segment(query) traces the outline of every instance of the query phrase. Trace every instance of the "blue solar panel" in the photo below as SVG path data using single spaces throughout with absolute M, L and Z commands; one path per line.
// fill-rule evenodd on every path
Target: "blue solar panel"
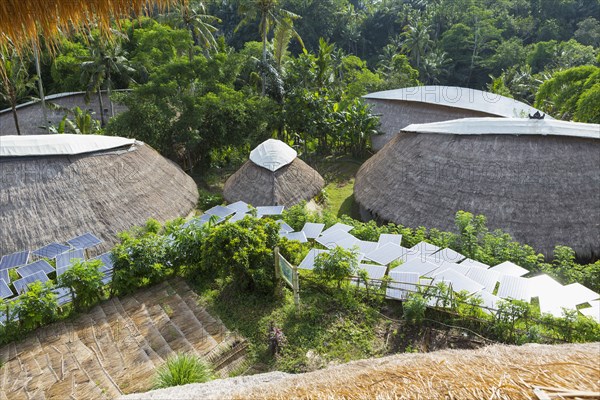
M 56 300 L 58 305 L 61 306 L 72 301 L 72 297 L 70 289 L 61 287 L 57 287 L 52 290 L 57 296 Z
M 10 283 L 10 279 L 9 275 L 8 270 L 0 270 L 0 279 L 7 283 Z
M 237 211 L 236 210 L 223 206 L 216 206 L 204 212 L 206 213 L 204 214 L 212 215 L 216 215 L 216 216 L 224 218 L 235 213 Z
M 53 267 L 45 260 L 40 260 L 33 263 L 24 266 L 17 269 L 18 274 L 23 277 L 29 276 L 41 271 L 46 274 L 51 273 L 55 271 Z
M 58 255 L 70 249 L 70 247 L 57 243 L 53 243 L 33 251 L 33 254 L 38 256 L 47 258 L 52 259 Z
M 23 265 L 27 264 L 27 261 L 29 257 L 30 251 L 22 251 L 3 256 L 0 261 L 0 270 L 4 270 L 9 269 Z
M 259 216 L 280 215 L 283 213 L 285 207 L 283 206 L 258 206 L 260 207 L 256 207 L 258 217 Z
M 18 294 L 20 294 L 28 290 L 28 285 L 37 281 L 44 282 L 49 280 L 48 276 L 42 271 L 38 271 L 38 272 L 20 279 L 13 282 L 13 284 Z
M 91 233 L 86 233 L 82 235 L 69 240 L 66 242 L 75 248 L 80 249 L 87 249 L 98 245 L 102 243 L 102 240 L 97 237 Z
M 13 296 L 14 294 L 6 282 L 2 279 L 0 279 L 0 298 L 5 299 Z
M 85 260 L 84 250 L 81 247 L 76 249 L 71 249 L 63 253 L 59 254 L 56 258 L 56 270 L 60 269 L 67 268 L 72 265 L 75 260 Z
M 114 267 L 114 261 L 113 261 L 111 253 L 105 253 L 103 254 L 98 256 L 93 259 L 96 260 L 96 259 L 101 261 L 104 267 L 99 268 L 101 271 L 112 270 Z

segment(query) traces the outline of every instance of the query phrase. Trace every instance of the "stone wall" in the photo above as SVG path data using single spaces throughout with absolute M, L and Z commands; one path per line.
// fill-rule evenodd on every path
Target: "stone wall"
M 21 134 L 26 135 L 30 135 L 43 134 L 47 132 L 43 127 L 44 125 L 41 102 L 37 101 L 22 104 L 17 107 L 17 112 Z M 90 103 L 86 104 L 84 100 L 85 93 L 81 92 L 65 93 L 47 96 L 46 102 L 55 104 L 63 108 L 70 109 L 78 106 L 83 110 L 90 110 L 94 118 L 100 121 L 100 109 L 98 95 L 93 95 L 90 99 Z M 0 111 L 0 135 L 15 135 L 17 134 L 12 111 L 10 108 Z M 47 109 L 47 115 L 51 125 L 57 126 L 66 113 L 64 110 L 55 110 Z M 110 114 L 110 104 L 107 94 L 103 92 L 103 101 L 105 113 L 105 121 L 108 121 Z M 116 115 L 128 109 L 122 105 L 114 104 L 114 110 Z

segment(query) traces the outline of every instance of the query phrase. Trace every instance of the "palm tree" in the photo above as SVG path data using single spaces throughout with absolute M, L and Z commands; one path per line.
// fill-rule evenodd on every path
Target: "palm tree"
M 102 87 L 106 85 L 111 112 L 111 116 L 114 116 L 114 106 L 110 99 L 114 76 L 126 74 L 135 71 L 130 67 L 126 54 L 121 45 L 118 41 L 111 43 L 101 38 L 92 38 L 90 41 L 90 58 L 81 64 L 82 70 L 81 82 L 87 85 L 86 101 L 88 101 L 91 93 L 96 92 L 98 96 L 100 108 L 101 126 L 105 126 L 104 106 L 102 96 Z
M 173 13 L 166 14 L 166 18 L 172 20 L 174 26 L 189 29 L 193 40 L 194 46 L 201 46 L 206 50 L 205 54 L 208 58 L 211 51 L 217 50 L 217 43 L 213 35 L 218 29 L 211 24 L 221 22 L 221 20 L 215 16 L 207 14 L 205 5 L 203 1 L 187 1 L 181 3 L 177 10 Z M 190 52 L 190 60 L 192 57 L 193 52 Z
M 246 0 L 242 2 L 241 1 L 238 12 L 244 16 L 242 20 L 235 29 L 236 31 L 242 26 L 258 18 L 260 19 L 259 26 L 263 46 L 262 57 L 262 61 L 266 66 L 267 60 L 267 38 L 270 31 L 276 26 L 282 23 L 285 17 L 291 20 L 299 18 L 299 16 L 291 12 L 281 8 L 279 0 Z M 265 95 L 266 76 L 263 72 L 262 83 L 262 95 Z M 295 37 L 300 38 L 297 33 L 292 27 L 292 33 Z
M 30 78 L 25 64 L 13 49 L 10 55 L 0 51 L 0 81 L 3 85 L 0 85 L 0 98 L 4 101 L 10 104 L 16 129 L 18 135 L 22 135 L 21 134 L 16 107 L 18 102 L 29 90 L 33 88 L 35 81 L 35 77 Z
M 415 65 L 417 69 L 420 69 L 421 61 L 432 44 L 433 42 L 430 37 L 429 30 L 429 26 L 425 25 L 421 19 L 417 19 L 416 21 L 411 23 L 406 26 L 402 36 L 404 40 L 402 47 L 404 51 L 407 51 Z

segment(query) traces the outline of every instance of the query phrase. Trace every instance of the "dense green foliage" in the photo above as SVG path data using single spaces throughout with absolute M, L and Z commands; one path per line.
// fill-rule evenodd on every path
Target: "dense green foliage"
M 76 310 L 84 310 L 96 304 L 102 299 L 104 290 L 103 289 L 104 285 L 102 281 L 103 276 L 99 269 L 102 263 L 98 260 L 84 261 L 76 262 L 62 274 L 57 279 L 59 286 L 67 288 L 71 291 L 73 300 L 73 305 Z
M 157 389 L 189 384 L 194 383 L 201 383 L 206 382 L 212 379 L 212 373 L 209 367 L 204 361 L 193 355 L 182 353 L 167 359 L 165 363 L 157 369 L 154 388 Z

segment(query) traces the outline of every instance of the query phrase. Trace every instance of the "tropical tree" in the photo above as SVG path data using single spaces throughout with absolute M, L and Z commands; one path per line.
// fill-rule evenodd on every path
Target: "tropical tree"
M 119 41 L 115 36 L 115 41 L 109 41 L 101 37 L 92 37 L 90 41 L 89 58 L 81 64 L 82 73 L 81 80 L 87 86 L 86 95 L 86 101 L 88 101 L 91 93 L 97 92 L 100 107 L 101 125 L 103 128 L 106 123 L 104 113 L 104 107 L 102 95 L 102 87 L 106 87 L 110 104 L 111 116 L 114 116 L 114 106 L 110 99 L 115 77 L 125 75 L 134 71 L 130 65 L 126 54 Z
M 280 0 L 246 0 L 240 3 L 239 9 L 239 13 L 243 15 L 243 18 L 236 28 L 236 31 L 242 26 L 247 24 L 259 18 L 259 29 L 263 45 L 262 58 L 263 64 L 267 64 L 267 45 L 269 32 L 276 26 L 280 24 L 287 24 L 291 27 L 290 21 L 299 18 L 299 16 L 280 7 Z M 263 72 L 262 94 L 265 95 L 266 85 L 266 73 Z M 291 31 L 294 36 L 298 38 L 300 37 L 292 27 Z
M 74 307 L 78 310 L 86 309 L 96 304 L 102 298 L 104 285 L 102 281 L 103 275 L 100 271 L 101 262 L 98 260 L 90 260 L 77 262 L 58 277 L 58 282 L 59 286 L 70 289 L 72 294 Z
M 408 53 L 417 69 L 421 69 L 421 62 L 432 45 L 433 43 L 430 37 L 429 31 L 430 27 L 420 18 L 406 26 L 404 31 L 401 36 L 404 40 L 401 48 Z
M 27 69 L 27 67 L 22 58 L 17 55 L 13 50 L 10 54 L 0 52 L 0 81 L 2 84 L 0 87 L 0 98 L 5 102 L 9 104 L 12 110 L 16 130 L 18 135 L 22 135 L 21 134 L 16 107 L 19 100 L 23 98 L 29 90 L 33 88 L 35 83 L 35 77 L 30 78 Z
M 83 110 L 77 106 L 67 111 L 67 112 L 57 127 L 50 127 L 50 131 L 53 133 L 62 133 L 85 134 L 94 134 L 100 132 L 100 125 L 97 120 L 92 117 L 92 113 L 86 110 Z

